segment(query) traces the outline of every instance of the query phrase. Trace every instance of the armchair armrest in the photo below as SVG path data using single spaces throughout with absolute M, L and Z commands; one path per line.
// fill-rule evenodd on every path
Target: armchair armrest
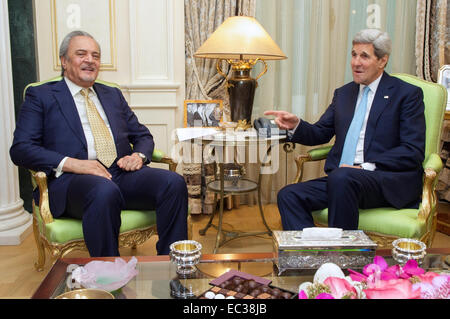
M 437 174 L 438 172 L 439 174 L 443 167 L 443 164 L 441 159 L 439 155 L 435 153 L 432 153 L 424 160 L 423 165 L 424 170 L 429 169 L 431 169 L 434 170 Z
M 423 163 L 424 173 L 423 189 L 422 196 L 422 201 L 417 219 L 426 221 L 433 213 L 433 209 L 436 207 L 437 199 L 435 191 L 435 187 L 437 182 L 437 178 L 443 167 L 442 161 L 438 154 L 432 152 L 425 160 Z
M 152 157 L 152 161 L 157 163 L 161 163 L 168 164 L 169 166 L 169 170 L 173 171 L 174 172 L 176 171 L 177 163 L 173 161 L 173 159 L 165 155 L 163 151 L 155 149 L 153 152 Z
M 152 157 L 152 161 L 159 162 L 160 162 L 165 155 L 163 151 L 155 149 L 153 152 Z
M 53 222 L 53 217 L 50 211 L 49 202 L 47 182 L 47 176 L 44 172 L 40 171 L 36 172 L 30 170 L 32 181 L 33 187 L 39 187 L 40 198 L 39 201 L 39 213 L 42 221 L 46 224 Z
M 326 159 L 328 154 L 331 149 L 333 145 L 329 145 L 327 146 L 321 147 L 309 150 L 307 153 L 310 155 L 311 159 L 311 161 L 316 161 Z
M 297 183 L 302 180 L 303 174 L 303 166 L 305 162 L 313 161 L 317 161 L 321 160 L 326 159 L 328 154 L 332 147 L 332 145 L 328 145 L 326 146 L 320 147 L 309 150 L 306 154 L 302 154 L 296 157 L 295 160 L 297 167 L 297 173 L 293 183 Z

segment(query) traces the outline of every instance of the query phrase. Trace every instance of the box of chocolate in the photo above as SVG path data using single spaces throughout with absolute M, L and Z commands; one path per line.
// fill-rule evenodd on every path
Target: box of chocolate
M 291 299 L 295 298 L 297 294 L 287 290 L 277 287 L 271 286 L 271 280 L 234 270 L 230 270 L 209 283 L 213 286 L 211 288 L 203 293 L 198 297 L 201 299 Z
M 342 268 L 360 268 L 367 264 L 372 263 L 377 245 L 364 232 L 359 230 L 351 231 L 340 230 L 335 228 L 317 228 L 311 229 L 310 235 L 304 236 L 301 231 L 273 231 L 273 245 L 276 256 L 275 261 L 279 275 L 287 270 L 294 269 L 318 269 L 322 264 L 330 262 L 336 264 Z

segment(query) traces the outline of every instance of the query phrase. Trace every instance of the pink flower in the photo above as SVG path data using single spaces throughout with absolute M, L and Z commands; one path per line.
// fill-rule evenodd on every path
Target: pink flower
M 406 279 L 412 277 L 410 276 L 415 276 L 420 275 L 425 273 L 425 270 L 419 267 L 416 260 L 408 260 L 408 262 L 402 267 L 398 265 L 392 266 L 387 269 L 386 272 L 395 277 L 400 278 Z
M 433 273 L 430 275 L 423 275 L 418 277 L 426 280 L 413 284 L 412 289 L 420 292 L 420 297 L 423 299 L 450 299 L 450 275 L 440 275 Z M 429 281 L 431 278 L 431 282 Z
M 417 276 L 420 281 L 420 282 L 425 283 L 429 283 L 431 284 L 434 277 L 439 276 L 439 274 L 432 272 L 427 272 L 423 274 Z
M 420 298 L 420 290 L 414 290 L 412 284 L 409 280 L 405 279 L 398 279 L 394 280 L 389 280 L 387 281 L 381 280 L 377 282 L 377 286 L 366 289 L 364 291 L 368 299 L 415 299 Z
M 299 299 L 308 299 L 308 297 L 305 292 L 306 291 L 302 290 L 299 292 L 298 298 L 299 296 Z
M 349 275 L 352 280 L 356 282 L 360 282 L 365 281 L 367 280 L 367 276 L 365 276 L 365 275 L 355 271 L 351 269 L 348 269 Z
M 418 268 L 418 264 L 416 260 L 408 260 L 406 264 L 402 268 L 403 272 L 411 276 L 424 274 L 425 272 L 425 270 L 419 267 Z
M 325 293 L 319 293 L 321 294 L 317 295 L 315 299 L 335 299 L 331 294 Z
M 388 265 L 382 256 L 375 256 L 374 258 L 374 262 L 365 266 L 364 266 L 363 270 L 363 274 L 362 274 L 350 269 L 348 269 L 350 276 L 353 281 L 369 281 L 373 282 L 373 281 L 381 279 L 381 273 L 388 268 Z
M 355 288 L 346 280 L 342 278 L 333 277 L 329 277 L 324 280 L 323 284 L 329 288 L 324 291 L 329 291 L 329 293 L 325 292 L 319 293 L 321 294 L 316 295 L 314 299 L 339 299 L 346 298 L 357 299 L 357 292 Z M 302 289 L 299 293 L 299 299 L 309 299 L 307 293 Z M 315 296 L 310 296 L 311 299 Z
M 324 285 L 325 284 L 330 288 L 332 296 L 337 299 L 341 299 L 345 296 L 350 296 L 351 299 L 355 299 L 357 295 L 357 292 L 355 288 L 346 280 L 342 278 L 333 277 L 329 277 L 324 281 Z
M 363 269 L 363 274 L 362 274 L 350 269 L 348 269 L 351 279 L 355 281 L 363 281 L 367 282 L 371 285 L 376 285 L 379 280 L 389 280 L 401 278 L 404 279 L 410 278 L 412 276 L 417 276 L 425 273 L 425 270 L 419 267 L 416 260 L 410 260 L 402 267 L 399 265 L 389 267 L 387 263 L 382 256 L 374 256 L 374 263 L 366 265 Z

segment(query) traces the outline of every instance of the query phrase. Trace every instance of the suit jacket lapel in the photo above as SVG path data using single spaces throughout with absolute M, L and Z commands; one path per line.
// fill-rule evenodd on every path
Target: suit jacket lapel
M 356 107 L 357 100 L 359 92 L 359 85 L 355 83 L 352 84 L 354 84 L 350 89 L 350 91 L 348 95 L 348 100 L 346 100 L 344 104 L 345 124 L 345 132 L 347 132 L 353 118 Z
M 393 84 L 391 80 L 391 76 L 386 73 L 384 73 L 378 87 L 373 101 L 368 120 L 365 133 L 364 152 L 366 154 L 372 140 L 377 124 L 379 118 L 382 113 L 388 105 L 392 98 L 391 93 L 393 88 Z
M 348 92 L 342 95 L 344 98 L 343 103 L 339 105 L 340 110 L 339 110 L 342 115 L 342 119 L 340 125 L 336 128 L 340 131 L 335 133 L 343 136 L 343 138 L 339 140 L 343 142 L 339 146 L 342 152 L 342 150 L 345 140 L 346 135 L 352 121 L 354 114 L 357 100 L 359 92 L 359 84 L 353 83 Z
M 63 79 L 55 85 L 53 89 L 54 95 L 57 101 L 61 111 L 68 124 L 68 125 L 73 132 L 76 137 L 80 139 L 80 140 L 87 149 L 87 144 L 86 140 L 79 115 L 73 98 L 67 85 Z

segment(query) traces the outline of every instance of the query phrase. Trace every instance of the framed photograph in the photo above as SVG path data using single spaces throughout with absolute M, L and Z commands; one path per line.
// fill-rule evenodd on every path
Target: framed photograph
M 184 100 L 184 127 L 218 127 L 223 120 L 223 100 Z
M 450 119 L 450 65 L 443 65 L 440 69 L 438 75 L 438 83 L 444 86 L 447 90 L 448 95 L 447 96 L 447 104 L 446 108 L 445 119 Z

